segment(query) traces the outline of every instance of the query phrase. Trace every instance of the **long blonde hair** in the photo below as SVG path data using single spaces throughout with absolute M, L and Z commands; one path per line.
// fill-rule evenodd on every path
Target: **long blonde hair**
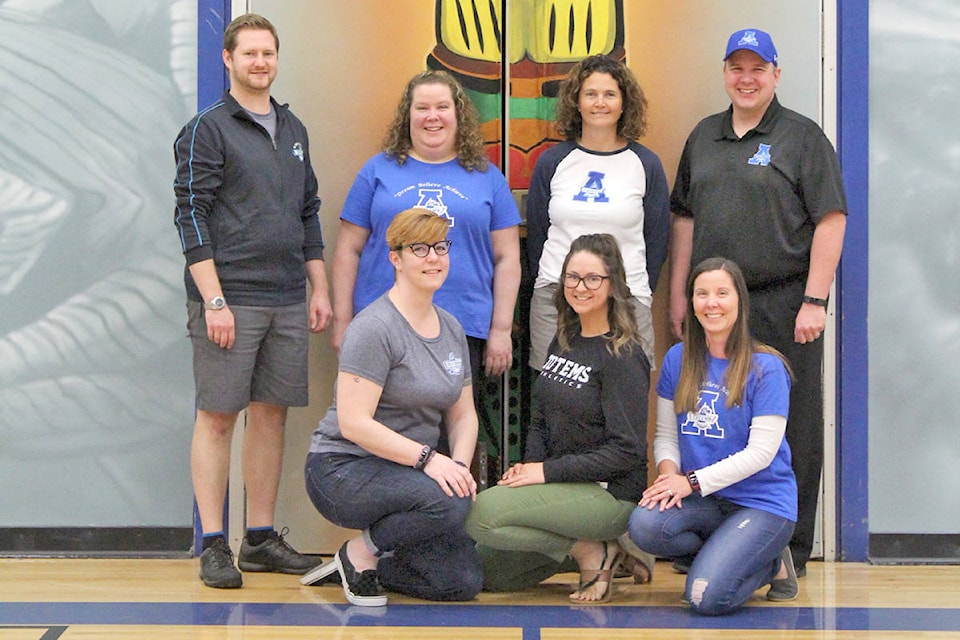
M 790 367 L 784 356 L 774 348 L 756 341 L 751 335 L 749 329 L 749 294 L 742 271 L 736 263 L 723 257 L 713 257 L 703 261 L 692 270 L 686 286 L 687 302 L 687 319 L 685 323 L 681 369 L 674 397 L 674 408 L 677 413 L 696 412 L 699 394 L 707 374 L 707 344 L 705 331 L 695 316 L 693 308 L 693 291 L 696 279 L 704 273 L 718 270 L 727 272 L 731 277 L 738 299 L 738 315 L 725 346 L 725 354 L 728 364 L 723 381 L 728 391 L 727 407 L 741 404 L 747 380 L 753 368 L 753 353 L 768 353 L 780 357 L 790 375 Z

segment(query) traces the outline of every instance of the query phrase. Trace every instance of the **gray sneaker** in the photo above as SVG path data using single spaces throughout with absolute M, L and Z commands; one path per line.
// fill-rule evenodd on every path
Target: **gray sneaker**
M 240 588 L 242 584 L 242 578 L 241 574 L 234 565 L 232 551 L 224 539 L 218 538 L 210 547 L 203 551 L 200 557 L 200 577 L 206 586 L 214 588 Z
M 797 598 L 798 594 L 798 581 L 789 546 L 786 546 L 781 553 L 781 562 L 785 567 L 788 574 L 786 578 L 772 580 L 770 584 L 770 588 L 765 597 L 771 601 L 791 601 Z
M 245 538 L 241 545 L 238 564 L 240 569 L 246 572 L 272 572 L 299 575 L 303 575 L 320 563 L 320 559 L 301 554 L 292 548 L 284 539 L 285 528 L 282 533 L 272 532 L 269 538 L 261 544 L 254 546 L 249 544 Z

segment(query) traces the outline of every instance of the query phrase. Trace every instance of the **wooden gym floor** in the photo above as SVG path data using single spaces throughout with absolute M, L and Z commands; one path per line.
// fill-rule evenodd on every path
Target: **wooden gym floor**
M 640 638 L 667 638 L 671 640 L 862 639 L 960 638 L 960 568 L 953 566 L 873 566 L 864 564 L 810 562 L 797 600 L 791 603 L 769 603 L 759 593 L 741 612 L 720 619 L 694 616 L 679 600 L 684 580 L 665 562 L 659 562 L 651 585 L 637 585 L 618 579 L 612 603 L 589 607 L 569 605 L 566 597 L 577 576 L 567 573 L 529 591 L 507 594 L 482 594 L 475 602 L 464 604 L 433 604 L 393 595 L 385 608 L 369 609 L 348 606 L 339 586 L 303 587 L 296 576 L 246 573 L 242 590 L 216 590 L 203 587 L 197 576 L 198 560 L 0 559 L 0 640 L 182 640 L 261 640 L 334 638 L 344 640 L 617 640 Z

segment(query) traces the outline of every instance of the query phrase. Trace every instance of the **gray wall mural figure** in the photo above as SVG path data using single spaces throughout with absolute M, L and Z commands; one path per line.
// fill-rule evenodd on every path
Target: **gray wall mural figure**
M 188 449 L 193 413 L 193 391 L 188 343 L 183 319 L 182 260 L 171 226 L 171 138 L 196 106 L 196 4 L 189 1 L 0 1 L 0 487 L 0 527 L 191 526 L 192 516 Z

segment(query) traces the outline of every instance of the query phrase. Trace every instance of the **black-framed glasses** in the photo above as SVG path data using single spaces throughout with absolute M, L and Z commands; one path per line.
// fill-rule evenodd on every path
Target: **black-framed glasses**
M 449 252 L 452 240 L 446 239 L 432 244 L 426 243 L 413 243 L 396 247 L 395 250 L 400 250 L 405 247 L 410 249 L 413 254 L 417 257 L 423 258 L 427 256 L 432 248 L 437 256 L 444 256 Z
M 578 287 L 581 281 L 588 290 L 596 290 L 600 288 L 603 283 L 610 276 L 591 274 L 582 277 L 575 273 L 568 272 L 564 274 L 563 282 L 565 287 L 573 289 Z

